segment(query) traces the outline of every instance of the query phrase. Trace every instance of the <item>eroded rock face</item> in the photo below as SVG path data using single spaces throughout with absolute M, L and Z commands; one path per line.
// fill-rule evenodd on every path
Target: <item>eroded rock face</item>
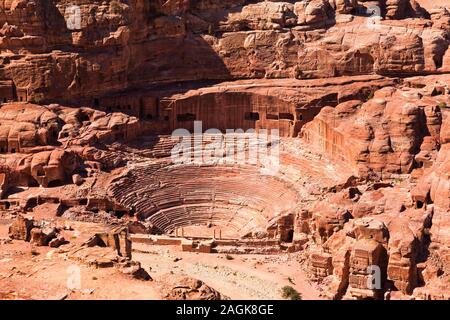
M 423 148 L 425 162 L 436 157 L 440 141 L 438 134 L 441 130 L 442 114 L 438 99 L 431 98 L 432 92 L 430 87 L 423 90 L 397 89 L 387 87 L 373 93 L 369 93 L 367 102 L 358 104 L 347 102 L 339 105 L 335 108 L 323 108 L 319 115 L 302 129 L 302 135 L 311 145 L 328 154 L 338 161 L 343 161 L 353 166 L 361 176 L 377 175 L 382 177 L 386 177 L 393 174 L 409 174 L 413 169 L 424 165 L 420 158 L 420 154 L 415 158 L 416 153 Z M 446 101 L 449 96 L 443 96 Z
M 10 169 L 8 175 L 10 176 L 11 182 L 18 185 L 27 186 L 41 185 L 45 187 L 53 185 L 59 185 L 65 183 L 70 175 L 78 166 L 78 159 L 77 155 L 69 151 L 62 150 L 55 149 L 57 150 L 38 152 L 34 154 L 26 155 L 17 154 L 6 157 L 6 164 Z
M 31 217 L 24 216 L 19 214 L 10 226 L 9 229 L 9 237 L 10 239 L 27 241 L 36 246 L 43 246 L 58 247 L 69 242 L 65 240 L 65 239 L 60 233 L 61 230 L 46 221 L 36 221 Z
M 57 140 L 57 135 L 60 129 L 60 123 L 57 115 L 46 108 L 36 105 L 26 104 L 21 106 L 13 105 L 8 105 L 2 106 L 1 119 L 0 149 L 1 153 L 14 153 L 25 152 L 31 148 L 38 146 L 42 146 L 55 144 Z
M 58 105 L 41 106 L 32 104 L 13 104 L 3 105 L 0 110 L 0 171 L 3 175 L 3 184 L 5 188 L 12 185 L 27 186 L 33 186 L 38 185 L 46 187 L 64 184 L 72 180 L 74 175 L 83 167 L 91 167 L 98 168 L 99 164 L 95 164 L 92 160 L 102 156 L 101 152 L 94 151 L 88 146 L 98 143 L 103 143 L 108 141 L 133 139 L 145 130 L 145 126 L 139 123 L 136 118 L 123 114 L 109 114 L 91 109 L 64 108 Z M 78 173 L 77 182 L 81 183 L 81 177 Z
M 448 250 L 445 239 L 449 200 L 446 181 L 439 168 L 445 168 L 446 151 L 446 133 L 448 93 L 445 77 L 411 78 L 400 88 L 386 87 L 371 94 L 365 102 L 349 101 L 332 108 L 323 108 L 317 117 L 302 129 L 302 137 L 313 148 L 318 148 L 322 154 L 352 166 L 360 176 L 370 180 L 393 181 L 393 184 L 377 183 L 352 191 L 353 197 L 346 191 L 326 198 L 333 210 L 325 209 L 323 204 L 316 208 L 315 216 L 329 216 L 325 224 L 329 230 L 323 244 L 325 254 L 332 257 L 332 263 L 327 272 L 321 272 L 323 278 L 328 278 L 332 298 L 380 298 L 384 291 L 399 291 L 406 295 L 418 292 L 418 298 L 439 296 L 434 289 L 437 279 L 445 279 L 446 258 Z M 364 268 L 370 267 L 373 261 L 383 270 L 382 285 L 379 290 L 368 290 L 365 284 L 367 273 Z M 336 228 L 332 221 L 339 221 L 340 213 L 346 211 L 351 218 L 343 226 Z M 395 186 L 395 179 L 402 179 L 407 178 L 406 182 Z M 430 286 L 428 291 L 417 287 Z M 371 125 L 376 118 L 377 125 Z
M 206 1 L 171 0 L 167 1 L 81 1 L 74 9 L 72 1 L 16 0 L 0 3 L 0 211 L 10 212 L 12 207 L 30 211 L 37 206 L 51 204 L 50 210 L 61 218 L 115 224 L 109 231 L 99 232 L 67 257 L 100 268 L 120 265 L 123 273 L 145 280 L 152 278 L 138 263 L 131 262 L 131 233 L 164 233 L 183 238 L 185 230 L 206 238 L 229 237 L 236 247 L 231 252 L 303 252 L 307 271 L 331 299 L 384 299 L 391 295 L 403 298 L 444 299 L 450 296 L 446 283 L 450 278 L 450 75 L 450 14 L 448 8 L 430 7 L 427 1 L 402 0 Z M 203 129 L 279 130 L 281 139 L 280 168 L 275 177 L 261 175 L 258 166 L 219 164 L 173 165 L 170 155 L 176 143 L 169 135 L 175 129 L 193 130 L 193 120 L 202 121 Z M 32 245 L 58 247 L 67 242 L 57 229 L 20 216 L 10 225 L 10 239 L 30 241 Z M 168 274 L 163 299 L 227 299 L 198 279 Z M 210 240 L 198 242 L 183 240 L 180 246 L 204 254 L 229 250 Z
M 355 219 L 346 224 L 344 229 L 334 234 L 325 242 L 324 247 L 331 258 L 328 272 L 322 277 L 328 277 L 331 298 L 364 299 L 369 298 L 378 299 L 382 296 L 384 283 L 386 279 L 387 255 L 386 245 L 389 237 L 389 233 L 387 228 L 382 221 L 371 218 Z M 379 278 L 372 277 L 375 273 Z
M 426 72 L 439 72 L 448 68 L 448 23 L 450 16 L 446 11 L 428 13 L 414 1 L 404 0 L 381 1 L 319 0 L 298 1 L 294 3 L 265 1 L 250 3 L 246 1 L 207 2 L 171 1 L 166 2 L 137 0 L 126 2 L 108 1 L 90 1 L 80 6 L 74 14 L 71 1 L 35 1 L 31 3 L 21 2 L 5 6 L 5 14 L 0 20 L 2 38 L 1 47 L 9 51 L 2 56 L 5 65 L 0 74 L 0 79 L 12 80 L 11 86 L 17 88 L 13 99 L 40 101 L 49 99 L 80 100 L 90 97 L 89 103 L 106 93 L 158 82 L 210 79 L 255 78 L 305 78 L 357 74 L 375 72 L 382 74 L 406 74 Z M 372 6 L 377 6 L 384 20 L 370 20 Z M 402 23 L 397 19 L 414 18 Z M 367 17 L 350 15 L 359 12 Z M 62 46 L 67 46 L 64 52 L 57 50 Z M 21 56 L 21 52 L 27 52 L 26 60 Z M 81 55 L 77 51 L 80 47 L 85 52 Z M 72 17 L 77 13 L 81 19 Z

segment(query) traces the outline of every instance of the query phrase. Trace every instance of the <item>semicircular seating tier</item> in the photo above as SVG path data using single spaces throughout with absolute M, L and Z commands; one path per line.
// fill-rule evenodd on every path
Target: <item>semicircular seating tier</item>
M 169 165 L 151 164 L 131 169 L 124 175 L 114 180 L 111 185 L 110 190 L 111 195 L 121 204 L 134 209 L 139 219 L 149 221 L 163 232 L 168 233 L 177 228 L 195 225 L 202 225 L 210 223 L 217 226 L 234 230 L 237 235 L 241 236 L 253 231 L 266 229 L 268 222 L 278 215 L 295 211 L 299 196 L 291 185 L 273 176 L 261 175 L 258 167 L 253 166 L 205 166 L 187 165 L 179 166 Z

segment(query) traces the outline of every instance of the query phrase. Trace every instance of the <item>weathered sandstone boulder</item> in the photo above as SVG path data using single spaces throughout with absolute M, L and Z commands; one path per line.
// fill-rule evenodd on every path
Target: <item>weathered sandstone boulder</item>
M 408 88 L 401 90 L 386 87 L 374 93 L 369 94 L 367 102 L 363 103 L 358 107 L 348 108 L 344 105 L 333 108 L 323 108 L 318 116 L 302 129 L 302 136 L 313 147 L 339 161 L 343 161 L 351 165 L 359 171 L 359 175 L 366 176 L 375 174 L 383 178 L 393 174 L 409 173 L 415 168 L 424 165 L 415 162 L 415 154 L 423 145 L 424 153 L 427 147 L 431 158 L 437 150 L 437 136 L 440 126 L 441 109 L 436 107 L 438 100 L 429 96 L 425 98 L 424 95 L 432 95 L 425 90 L 415 90 Z M 430 129 L 426 129 L 425 125 Z
M 57 237 L 58 230 L 56 228 L 52 227 L 45 227 L 43 228 L 34 228 L 31 230 L 31 234 L 30 243 L 37 246 L 45 246 L 49 245 L 50 241 Z
M 10 225 L 9 230 L 9 237 L 12 239 L 19 240 L 30 241 L 31 236 L 31 232 L 34 227 L 34 220 L 28 218 L 21 215 L 18 215 L 15 221 Z
M 140 266 L 142 265 L 138 262 L 133 262 L 130 262 L 130 266 L 127 266 L 121 269 L 124 274 L 128 274 L 130 275 L 134 278 L 140 280 L 147 281 L 151 281 L 152 279 L 151 277 L 145 269 Z
M 48 246 L 53 248 L 57 248 L 69 242 L 61 235 L 57 235 L 56 237 L 49 241 Z
M 170 274 L 168 274 L 161 277 L 160 281 L 162 282 L 162 294 L 164 299 L 173 300 L 227 300 L 228 298 L 199 280 L 185 276 L 181 276 Z
M 0 116 L 0 153 L 15 153 L 26 151 L 33 147 L 56 144 L 58 133 L 60 129 L 60 124 L 58 116 L 44 107 L 36 105 L 28 104 L 19 105 L 15 104 L 9 104 L 1 107 Z
M 386 278 L 387 258 L 388 257 L 386 247 L 389 236 L 387 228 L 382 221 L 371 218 L 364 218 L 360 219 L 352 220 L 346 224 L 344 229 L 334 234 L 324 243 L 324 247 L 332 258 L 330 270 L 327 275 L 330 289 L 330 298 L 337 299 L 341 298 L 352 299 L 364 299 L 369 298 L 376 299 L 380 299 L 383 295 Z
M 132 244 L 130 239 L 128 237 L 128 229 L 123 227 L 112 227 L 108 232 L 100 233 L 96 234 L 90 239 L 86 243 L 86 247 L 93 247 L 97 246 L 104 247 L 110 247 L 115 250 L 116 254 L 121 257 L 131 259 L 131 248 Z
M 305 1 L 301 1 L 295 2 L 295 6 L 294 11 L 298 17 L 298 24 L 300 25 L 317 23 L 324 22 L 331 16 L 331 8 L 329 2 L 326 0 L 309 0 Z

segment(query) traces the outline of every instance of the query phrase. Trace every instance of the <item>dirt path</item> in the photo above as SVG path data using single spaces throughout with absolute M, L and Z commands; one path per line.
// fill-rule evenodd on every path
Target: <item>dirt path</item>
M 0 299 L 51 299 L 55 300 L 68 299 L 159 299 L 160 295 L 155 283 L 136 280 L 114 268 L 107 268 L 97 269 L 69 260 L 57 250 L 49 247 L 32 247 L 29 242 L 21 241 L 7 241 L 8 225 L 0 222 Z M 77 277 L 79 271 L 79 282 Z
M 160 275 L 171 272 L 178 273 L 183 273 L 203 281 L 210 286 L 233 299 L 282 299 L 280 289 L 286 285 L 290 285 L 302 294 L 302 299 L 320 299 L 320 292 L 315 286 L 309 283 L 294 256 L 290 255 L 233 255 L 229 261 L 224 254 L 202 254 L 187 252 L 182 252 L 176 247 L 140 245 L 134 247 L 141 252 L 133 252 L 133 259 L 141 262 L 144 268 L 151 268 L 151 274 L 157 279 Z

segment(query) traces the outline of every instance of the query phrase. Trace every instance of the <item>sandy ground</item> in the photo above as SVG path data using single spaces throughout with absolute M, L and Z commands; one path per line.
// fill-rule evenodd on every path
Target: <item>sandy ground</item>
M 316 286 L 308 282 L 296 258 L 296 254 L 270 255 L 229 255 L 219 254 L 204 254 L 188 252 L 183 252 L 176 246 L 158 246 L 135 244 L 134 248 L 133 259 L 139 261 L 146 268 L 151 268 L 151 273 L 157 280 L 158 276 L 169 272 L 182 273 L 201 280 L 215 289 L 233 299 L 282 299 L 280 290 L 283 286 L 288 285 L 293 287 L 302 294 L 302 299 L 320 299 L 320 293 Z
M 445 7 L 450 9 L 450 0 L 416 0 L 420 5 L 427 9 L 437 8 L 441 7 Z
M 159 278 L 166 273 L 184 274 L 199 279 L 220 292 L 233 299 L 282 299 L 280 289 L 289 284 L 302 294 L 302 299 L 320 299 L 320 292 L 314 285 L 309 283 L 301 269 L 295 254 L 269 255 L 235 255 L 227 256 L 223 254 L 206 254 L 182 252 L 178 246 L 155 246 L 139 244 L 133 244 L 133 260 L 139 261 L 152 277 L 154 281 L 145 281 L 137 280 L 115 268 L 106 268 L 96 269 L 68 259 L 57 249 L 46 247 L 33 247 L 26 241 L 5 241 L 8 237 L 9 220 L 0 220 L 0 299 L 161 299 Z M 75 230 L 64 235 L 74 244 L 83 242 L 97 230 L 101 230 L 103 226 L 92 223 L 70 222 Z M 69 284 L 78 284 L 76 275 L 79 269 L 79 286 L 72 290 Z
M 0 299 L 156 299 L 160 298 L 159 294 L 154 283 L 135 280 L 113 268 L 96 269 L 65 259 L 57 250 L 47 247 L 33 247 L 26 241 L 13 241 L 9 243 L 0 243 Z M 7 239 L 8 224 L 3 220 L 0 224 L 0 239 Z M 76 277 L 79 269 L 80 278 Z M 75 287 L 74 290 L 68 289 Z

